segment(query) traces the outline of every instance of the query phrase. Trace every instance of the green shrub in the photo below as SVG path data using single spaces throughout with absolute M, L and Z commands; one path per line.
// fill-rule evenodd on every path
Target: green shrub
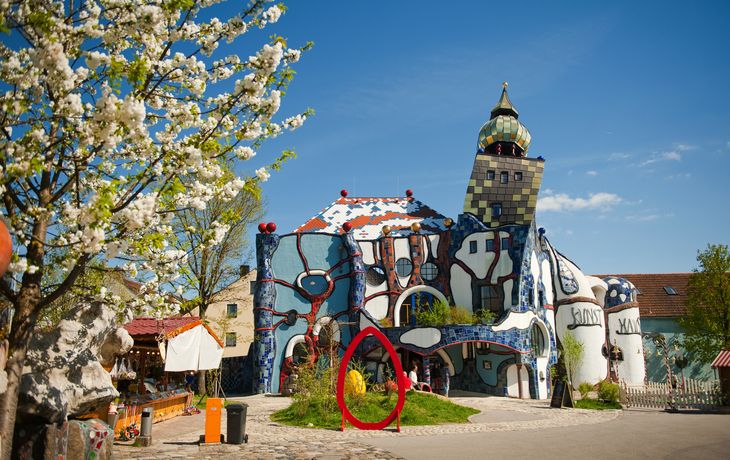
M 619 388 L 617 384 L 611 383 L 607 381 L 601 381 L 598 385 L 598 399 L 608 400 L 614 403 L 618 402 L 619 394 Z
M 587 396 L 589 392 L 593 390 L 594 387 L 595 386 L 587 382 L 584 382 L 579 385 L 578 390 L 580 392 L 581 396 L 582 399 L 586 399 Z
M 482 310 L 472 313 L 467 310 L 462 306 L 450 305 L 446 302 L 441 300 L 436 300 L 429 308 L 428 306 L 422 307 L 421 304 L 420 295 L 416 295 L 416 308 L 414 312 L 417 323 L 422 326 L 454 325 L 465 324 L 491 324 L 496 317 L 496 314 L 490 311 Z

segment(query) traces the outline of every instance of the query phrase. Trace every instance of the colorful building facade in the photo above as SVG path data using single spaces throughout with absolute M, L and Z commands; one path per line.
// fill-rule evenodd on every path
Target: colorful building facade
M 642 347 L 638 305 L 634 285 L 622 278 L 601 279 L 584 275 L 576 265 L 552 247 L 543 229 L 538 229 L 534 216 L 545 160 L 527 156 L 531 138 L 509 98 L 505 88 L 488 121 L 479 131 L 474 166 L 468 182 L 463 210 L 456 221 L 442 215 L 415 199 L 409 189 L 406 197 L 380 198 L 349 198 L 344 190 L 340 198 L 289 235 L 277 235 L 273 227 L 257 235 L 258 274 L 254 302 L 255 341 L 253 345 L 254 392 L 279 392 L 281 383 L 301 354 L 317 355 L 320 344 L 334 337 L 344 350 L 359 330 L 376 325 L 394 345 L 405 367 L 417 362 L 421 380 L 429 382 L 433 363 L 450 367 L 453 388 L 492 394 L 541 399 L 551 396 L 551 366 L 557 362 L 557 344 L 568 330 L 585 345 L 586 357 L 573 381 L 596 383 L 611 374 L 632 383 L 643 383 L 645 375 Z M 491 311 L 496 318 L 487 324 L 416 326 L 416 312 L 440 301 L 460 306 L 472 313 Z M 392 361 L 379 343 L 372 336 L 360 343 L 357 354 L 379 382 L 388 377 Z

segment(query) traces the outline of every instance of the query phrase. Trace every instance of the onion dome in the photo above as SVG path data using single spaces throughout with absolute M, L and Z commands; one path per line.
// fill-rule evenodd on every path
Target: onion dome
M 507 83 L 504 83 L 502 95 L 496 106 L 491 110 L 491 119 L 480 128 L 477 148 L 492 154 L 514 156 L 525 156 L 532 138 L 526 127 L 517 120 L 518 112 L 512 104 L 506 91 Z

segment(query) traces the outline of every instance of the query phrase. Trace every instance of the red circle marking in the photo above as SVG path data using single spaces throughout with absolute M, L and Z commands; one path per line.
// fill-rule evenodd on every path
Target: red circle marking
M 359 420 L 350 412 L 346 405 L 344 397 L 344 388 L 347 371 L 347 366 L 358 344 L 369 335 L 372 334 L 384 345 L 392 360 L 397 373 L 402 374 L 402 366 L 395 349 L 385 335 L 376 328 L 371 326 L 358 333 L 349 345 L 341 362 L 338 376 L 337 395 L 337 399 L 338 405 L 344 416 L 354 427 L 363 430 L 380 430 L 386 427 L 394 421 L 404 406 L 405 400 L 405 379 L 401 376 L 398 377 L 398 401 L 392 413 L 380 422 L 365 423 Z

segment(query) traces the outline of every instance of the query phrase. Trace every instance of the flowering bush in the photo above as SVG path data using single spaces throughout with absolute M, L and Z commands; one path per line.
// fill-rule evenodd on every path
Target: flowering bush
M 204 209 L 211 197 L 230 199 L 242 192 L 257 193 L 259 184 L 294 154 L 290 149 L 248 178 L 232 175 L 237 160 L 246 161 L 253 157 L 264 140 L 301 126 L 311 110 L 275 121 L 284 91 L 294 75 L 290 67 L 311 44 L 297 49 L 289 48 L 285 39 L 273 36 L 270 43 L 252 49 L 248 58 L 226 53 L 222 50 L 249 31 L 277 22 L 286 8 L 266 5 L 266 0 L 255 0 L 231 19 L 196 22 L 196 14 L 218 0 L 11 0 L 0 2 L 0 29 L 10 33 L 0 45 L 0 186 L 5 219 L 17 248 L 10 266 L 17 282 L 0 281 L 0 293 L 12 303 L 16 311 L 11 330 L 8 392 L 2 400 L 3 413 L 15 414 L 11 400 L 17 397 L 17 378 L 38 313 L 69 290 L 90 261 L 100 257 L 127 276 L 147 275 L 138 300 L 125 304 L 101 285 L 94 294 L 130 314 L 166 315 L 174 312 L 161 287 L 177 279 L 187 253 L 170 248 L 174 236 L 170 222 L 177 211 L 186 208 Z M 227 231 L 225 222 L 196 230 L 206 235 L 204 245 L 215 245 Z M 13 415 L 0 418 L 0 436 L 11 440 Z M 67 274 L 54 284 L 44 280 L 49 266 L 60 267 Z

